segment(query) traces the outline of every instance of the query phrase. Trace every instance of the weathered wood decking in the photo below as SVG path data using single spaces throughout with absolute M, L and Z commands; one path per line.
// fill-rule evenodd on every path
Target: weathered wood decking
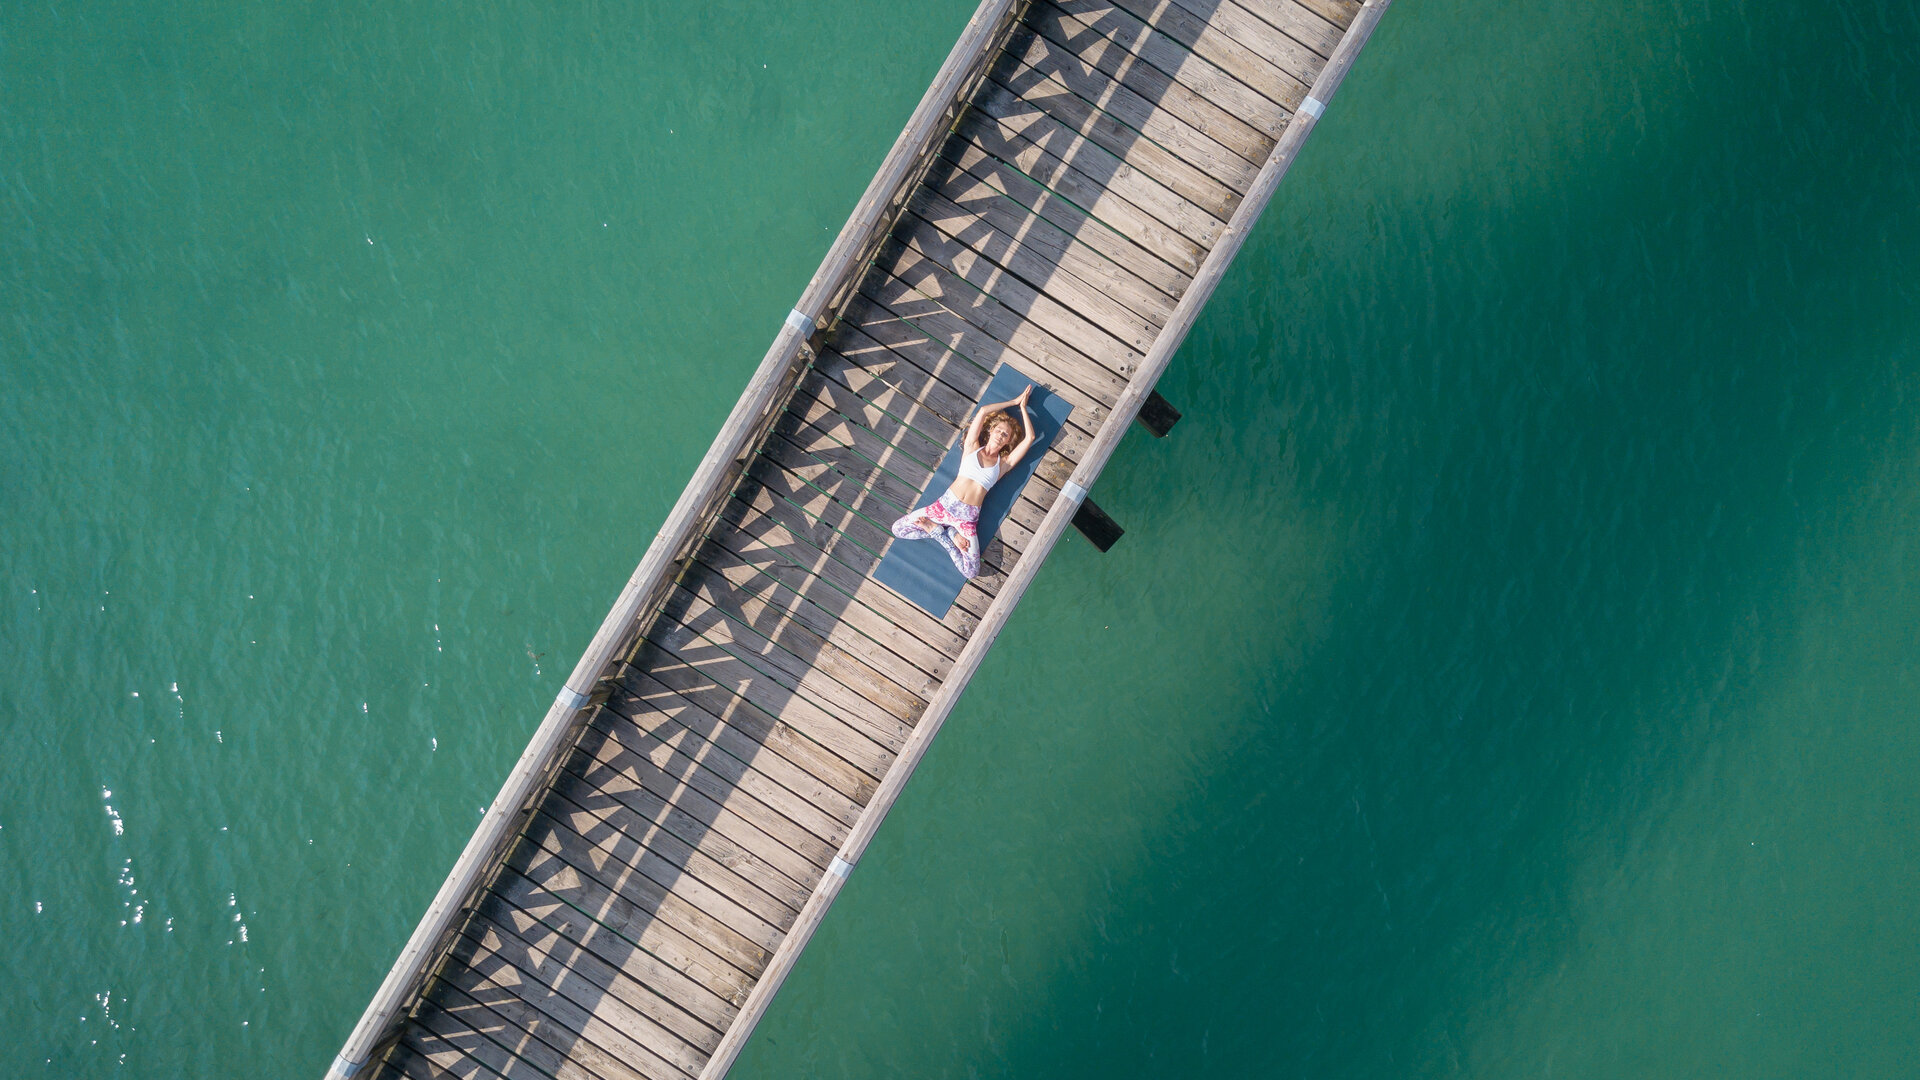
M 985 0 L 791 316 L 708 454 L 344 1048 L 329 1076 L 715 1080 L 725 1073 L 1027 585 L 1158 378 L 1386 5 L 1333 0 Z M 1074 403 L 1074 412 L 947 617 L 937 620 L 870 579 L 894 518 L 914 504 L 995 368 L 1008 361 Z

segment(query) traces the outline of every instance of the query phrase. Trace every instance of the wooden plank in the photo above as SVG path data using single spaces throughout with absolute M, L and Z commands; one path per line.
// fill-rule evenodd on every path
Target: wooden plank
M 803 844 L 823 845 L 818 837 L 795 839 L 801 827 L 734 792 L 723 801 L 697 788 L 675 793 L 671 801 L 660 789 L 671 791 L 671 775 L 635 762 L 647 759 L 604 744 L 592 758 L 571 758 L 562 785 L 582 784 L 568 792 L 576 810 L 565 817 L 567 824 L 755 943 L 770 948 L 792 917 L 814 875 L 802 870 L 798 881 L 773 873 L 785 862 L 804 864 L 804 856 L 792 849 Z M 760 829 L 767 841 L 742 835 L 741 821 Z M 712 822 L 718 807 L 735 815 L 732 829 L 727 821 Z M 631 847 L 609 834 L 608 828 L 631 833 Z M 767 852 L 773 841 L 787 848 L 790 854 L 777 857 Z M 687 819 L 707 823 L 705 832 L 689 827 Z M 645 784 L 638 778 L 643 772 L 652 774 Z
M 952 242 L 965 247 L 1080 318 L 1144 352 L 1157 328 L 1153 312 L 1171 310 L 1171 302 L 1116 266 L 1072 248 L 1058 232 L 1031 215 L 1024 215 L 1032 224 L 1024 237 L 996 225 L 979 206 L 961 207 L 935 187 L 922 188 L 909 206 L 910 212 Z M 989 189 L 967 182 L 958 192 L 975 203 L 998 196 Z
M 513 870 L 504 868 L 484 903 L 495 899 L 523 914 L 540 920 L 546 927 L 590 951 L 697 1024 L 722 1035 L 739 1010 L 717 994 L 645 948 L 626 939 L 591 916 L 576 909 L 563 898 Z M 705 1046 L 695 1027 L 687 1027 L 684 1021 L 662 1019 L 664 1025 L 685 1031 L 690 1042 Z
M 1123 63 L 1113 72 L 1106 71 L 1030 27 L 1024 27 L 1011 37 L 1006 53 L 1021 65 L 1006 79 L 1009 86 L 1023 87 L 1036 78 L 1051 81 L 1130 130 L 1128 139 L 1116 153 L 1132 162 L 1136 158 L 1130 149 L 1141 136 L 1234 194 L 1244 192 L 1258 171 L 1258 162 L 1273 143 L 1235 121 L 1235 127 L 1247 136 L 1231 146 L 1189 123 L 1169 105 L 1136 92 L 1124 77 L 1133 65 Z M 1160 88 L 1163 94 L 1174 84 L 1162 76 Z
M 989 83 L 973 104 L 973 110 L 998 121 L 1010 131 L 1049 150 L 1092 180 L 1095 186 L 1111 190 L 1205 250 L 1216 242 L 1225 223 L 1222 217 L 1164 182 L 1161 170 L 1147 167 L 1147 157 L 1163 162 L 1169 155 L 1153 155 L 1142 148 L 1137 162 L 1132 153 L 1140 140 L 1130 140 L 1109 126 L 1098 123 L 1085 106 L 1061 88 L 1035 102 L 997 80 Z M 1210 200 L 1221 204 L 1238 196 L 1214 186 Z M 1122 157 L 1109 147 L 1117 144 L 1129 153 Z
M 1171 152 L 1073 92 L 1056 76 L 1009 54 L 996 63 L 992 73 L 993 82 L 1046 113 L 1053 121 L 1162 184 L 1168 191 L 1223 224 L 1239 200 L 1239 191 Z
M 457 1014 L 429 998 L 416 1010 L 411 1022 L 419 1031 L 419 1046 L 451 1046 L 506 1080 L 553 1080 L 530 1062 L 524 1060 L 472 1026 L 469 1020 L 496 1027 L 499 1023 L 491 1015 L 468 1003 Z
M 1311 82 L 1338 44 L 1343 33 L 1340 29 L 1290 0 L 1174 0 L 1249 47 L 1307 82 Z
M 1005 94 L 996 107 L 1009 116 L 997 116 L 983 107 L 971 109 L 956 126 L 955 134 L 1074 203 L 1186 275 L 1194 272 L 1212 240 L 1191 238 L 1178 227 L 1165 223 L 1157 213 L 1173 197 L 1155 182 L 1103 152 L 1082 151 L 1081 140 L 1032 108 Z M 1203 215 L 1190 224 L 1197 232 L 1218 235 Z
M 644 665 L 627 664 L 619 669 L 609 702 L 611 708 L 636 721 L 641 704 L 666 711 L 684 703 L 693 711 L 673 713 L 675 720 L 720 740 L 730 740 L 728 729 L 744 741 L 756 743 L 792 765 L 795 772 L 813 780 L 857 808 L 871 790 L 873 779 L 772 715 L 709 683 L 704 686 L 674 687 L 657 679 Z M 784 783 L 825 807 L 827 799 L 784 770 Z M 779 764 L 756 754 L 752 760 L 756 767 L 775 771 Z
M 762 448 L 761 457 L 823 492 L 883 532 L 899 516 L 914 506 L 924 482 L 916 483 L 881 468 L 789 414 L 776 427 Z
M 856 599 L 790 565 L 768 566 L 763 558 L 758 563 L 734 552 L 713 540 L 694 553 L 696 559 L 737 588 L 750 592 L 797 620 L 862 655 L 884 653 L 899 657 L 937 685 L 951 661 L 946 654 L 909 633 Z M 808 590 L 808 595 L 794 591 L 794 583 Z
M 722 651 L 752 668 L 758 678 L 771 681 L 784 691 L 838 717 L 853 730 L 882 747 L 889 742 L 902 742 L 910 726 L 868 700 L 856 716 L 847 705 L 847 701 L 865 701 L 843 684 L 813 668 L 789 651 L 771 644 L 744 626 L 726 625 L 706 618 L 698 627 L 662 619 L 649 634 L 649 640 L 657 640 L 688 657 L 715 659 Z
M 1311 84 L 1325 61 L 1323 57 L 1249 13 L 1231 0 L 1171 0 L 1176 4 L 1187 9 L 1198 19 L 1204 20 L 1211 29 L 1236 41 L 1303 83 Z
M 783 648 L 764 650 L 753 646 L 769 644 L 745 628 L 707 621 L 696 627 L 662 613 L 647 636 L 681 655 L 711 663 L 722 662 L 722 655 L 730 657 L 754 672 L 754 679 L 769 682 L 791 696 L 836 719 L 889 752 L 903 742 L 911 726 L 819 670 L 801 661 Z
M 832 580 L 834 591 L 847 588 L 863 620 L 871 616 L 871 632 L 895 648 L 908 649 L 915 644 L 944 651 L 953 640 L 962 640 L 963 619 L 937 620 L 916 608 L 917 618 L 901 608 L 909 606 L 894 593 L 813 546 L 816 540 L 838 544 L 838 535 L 824 528 L 822 538 L 809 535 L 817 526 L 797 509 L 781 505 L 782 499 L 760 489 L 751 496 L 767 505 L 733 504 L 724 512 L 741 523 L 716 538 L 728 553 L 793 587 L 803 584 L 797 578 L 813 572 L 796 566 L 792 559 L 810 558 L 822 576 L 816 580 Z
M 1201 94 L 1079 19 L 1043 0 L 1032 7 L 1023 19 L 1028 27 L 1090 69 L 1119 83 L 1156 111 L 1164 111 L 1190 129 L 1203 134 L 1257 168 L 1264 161 L 1277 138 Z M 1260 111 L 1277 114 L 1280 110 L 1259 98 Z M 1151 137 L 1159 137 L 1143 125 L 1134 125 Z
M 772 720 L 744 725 L 739 715 L 722 719 L 631 668 L 623 668 L 621 675 L 609 685 L 604 717 L 596 714 L 590 722 L 604 730 L 632 725 L 650 738 L 706 746 L 709 767 L 726 774 L 739 769 L 743 786 L 768 792 L 762 800 L 782 808 L 794 799 L 811 809 L 812 819 L 833 822 L 835 830 L 856 820 L 860 806 L 838 783 L 858 791 L 858 771 Z M 728 765 L 712 755 L 717 752 L 733 760 Z M 828 769 L 836 770 L 831 778 L 821 774 Z
M 402 1040 L 396 1047 L 391 1059 L 402 1076 L 415 1080 L 501 1080 L 500 1076 L 456 1047 L 426 1032 L 417 1025 L 409 1022 Z
M 948 443 L 940 437 L 954 427 L 930 409 L 924 407 L 889 384 L 870 381 L 855 382 L 839 372 L 848 362 L 824 346 L 798 389 L 789 409 L 802 409 L 808 420 L 819 422 L 814 404 L 836 411 L 856 427 L 863 428 L 888 447 L 922 464 L 933 465 L 943 457 Z
M 784 676 L 795 681 L 793 689 L 808 694 L 841 717 L 857 718 L 860 729 L 883 742 L 890 737 L 903 740 L 921 702 L 871 668 L 795 623 L 769 629 L 785 631 L 777 641 L 755 628 L 743 614 L 718 605 L 683 586 L 676 586 L 670 617 L 679 628 L 728 651 L 777 678 Z
M 832 496 L 789 472 L 787 476 L 790 482 L 783 488 L 775 486 L 783 502 L 795 507 L 813 523 L 816 537 L 822 529 L 832 530 L 839 537 L 866 551 L 883 548 L 893 540 L 890 533 L 862 517 L 848 513 Z M 990 603 L 993 589 L 1002 575 L 1000 568 L 1001 553 L 996 546 L 1001 542 L 996 539 L 982 553 L 981 574 L 963 585 L 952 609 L 943 621 L 951 622 L 957 618 L 975 619 Z
M 835 323 L 834 343 L 821 349 L 820 366 L 870 397 L 882 388 L 913 386 L 931 377 L 907 355 L 922 351 L 934 357 L 950 356 L 950 350 L 917 329 L 899 324 L 899 317 L 880 307 L 866 295 L 859 302 L 868 309 L 868 319 L 882 319 L 881 332 L 900 341 L 891 347 L 850 323 Z M 1034 473 L 1042 483 L 1033 494 L 1034 501 L 1048 506 L 1073 468 L 1073 462 L 1092 437 L 1076 425 L 1066 425 L 1053 438 Z M 934 438 L 946 438 L 948 447 L 969 422 L 972 400 L 956 397 L 963 413 L 953 418 L 932 408 L 915 414 L 914 427 Z M 1050 391 L 1057 382 L 1041 374 L 1041 384 Z
M 582 752 L 570 757 L 553 790 L 571 805 L 549 807 L 554 817 L 589 841 L 693 904 L 746 940 L 764 948 L 776 947 L 782 929 L 821 869 L 738 812 L 682 784 L 676 791 L 670 779 L 624 759 L 619 766 L 596 761 Z
M 814 428 L 837 444 L 854 449 L 866 460 L 910 481 L 917 477 L 923 482 L 941 460 L 946 448 L 915 428 L 871 405 L 840 382 L 828 379 L 816 369 L 809 372 L 795 396 L 790 399 L 782 425 L 790 431 L 803 425 Z
M 755 477 L 778 498 L 778 505 L 772 514 L 787 531 L 804 530 L 810 542 L 835 545 L 836 552 L 852 550 L 870 554 L 890 542 L 892 536 L 863 519 L 848 513 L 828 496 L 789 473 L 771 473 Z M 954 607 L 939 622 L 950 626 L 971 625 L 990 601 L 990 594 L 981 586 L 982 577 L 963 586 Z M 888 590 L 900 607 L 920 610 Z M 868 569 L 879 561 L 874 555 Z
M 700 710 L 681 701 L 673 716 L 658 706 L 622 693 L 622 703 L 640 713 L 640 720 L 631 719 L 612 708 L 597 710 L 590 725 L 613 743 L 675 771 L 696 767 L 712 776 L 710 783 L 730 786 L 831 844 L 835 844 L 857 814 L 857 806 L 770 749 L 749 740 L 710 717 L 687 719 Z M 806 789 L 804 793 L 788 786 L 790 782 Z
M 1167 35 L 1272 101 L 1291 112 L 1296 109 L 1306 94 L 1310 80 L 1304 80 L 1278 66 L 1232 37 L 1210 26 L 1207 20 L 1166 0 L 1111 0 L 1111 6 L 1122 8 L 1153 28 Z M 1055 0 L 1065 11 L 1091 14 L 1110 5 L 1104 0 Z
M 468 1003 L 456 1003 L 459 1012 L 445 1007 L 429 996 L 416 1010 L 410 1022 L 419 1029 L 420 1046 L 451 1046 L 506 1080 L 552 1080 L 547 1074 L 476 1028 L 475 1023 L 497 1029 L 500 1023 L 490 1012 Z
M 742 916 L 745 907 L 714 885 L 736 866 L 735 887 L 749 875 L 768 877 L 768 872 L 736 857 L 744 852 L 724 838 L 709 837 L 705 851 L 694 847 L 681 836 L 647 825 L 646 815 L 604 799 L 597 812 L 580 806 L 577 800 L 550 796 L 537 821 L 548 832 L 541 837 L 542 851 L 559 851 L 567 862 L 638 902 L 656 903 L 655 912 L 719 959 L 749 976 L 777 944 L 781 932 L 764 921 Z M 577 790 L 577 776 L 561 776 L 559 784 Z
M 496 954 L 480 943 L 494 932 L 491 922 L 470 914 L 455 937 L 448 964 L 436 977 L 433 992 L 444 997 L 467 996 L 470 1000 L 483 1001 L 497 1019 L 509 1014 L 519 1019 L 506 1030 L 517 1030 L 529 1054 L 542 1045 L 555 1057 L 574 1062 L 576 1075 L 583 1072 L 597 1080 L 651 1080 L 663 1076 L 678 1077 L 680 1072 L 623 1042 L 621 1049 L 628 1053 L 618 1055 L 581 1034 L 575 1018 L 582 1010 L 572 1001 L 558 1001 L 554 990 L 540 986 L 506 956 Z
M 732 835 L 688 824 L 712 813 L 706 806 L 687 813 L 658 793 L 600 772 L 583 781 L 579 771 L 595 769 L 570 757 L 570 766 L 555 784 L 567 792 L 566 800 L 548 800 L 554 819 L 601 851 L 600 858 L 619 861 L 678 897 L 760 951 L 774 949 L 795 908 L 787 898 L 806 886 L 784 878 Z M 619 793 L 599 791 L 611 784 Z
M 956 135 L 943 146 L 943 159 L 964 170 L 969 177 L 1037 214 L 1074 240 L 1120 266 L 1159 293 L 1176 301 L 1191 277 L 1111 227 L 1003 161 L 986 153 L 971 141 Z
M 986 386 L 989 376 L 970 361 L 951 352 L 916 328 L 903 323 L 865 296 L 856 296 L 842 319 L 836 323 L 814 366 L 872 400 L 886 400 L 884 388 L 897 394 L 895 405 L 911 400 L 919 406 L 918 410 L 894 409 L 895 415 L 910 416 L 915 427 L 936 442 L 943 428 L 925 421 L 928 415 L 955 431 L 967 424 L 976 402 L 975 394 Z M 869 331 L 869 324 L 878 325 L 878 331 Z
M 721 649 L 695 642 L 683 649 L 650 633 L 645 639 L 655 650 L 651 659 L 640 662 L 658 680 L 686 695 L 692 687 L 705 683 L 717 685 L 760 708 L 873 778 L 880 778 L 891 759 L 891 752 L 814 702 L 772 682 L 765 674 Z
M 445 979 L 438 980 L 424 997 L 499 1042 L 555 1080 L 601 1080 L 607 1078 L 631 1080 L 639 1075 L 592 1046 L 564 1036 L 555 1036 L 559 1046 L 543 1037 L 547 1025 L 537 1018 L 539 1012 L 509 993 L 493 992 L 491 1001 L 481 999 Z M 487 985 L 483 977 L 461 965 L 456 969 L 468 979 Z M 521 1017 L 543 1034 L 537 1035 L 519 1023 Z
M 857 321 L 858 330 L 895 351 L 945 351 L 992 365 L 1011 364 L 1074 407 L 1064 428 L 1080 437 L 1090 437 L 1104 419 L 1108 408 L 1100 398 L 1115 377 L 1047 331 L 980 291 L 914 247 L 898 246 L 887 251 L 887 260 L 863 286 L 859 302 L 849 307 L 849 321 Z M 1004 342 L 995 332 L 1015 338 Z
M 686 579 L 695 596 L 721 614 L 713 617 L 738 618 L 745 628 L 795 657 L 818 663 L 828 675 L 910 724 L 938 684 L 937 678 L 857 632 L 845 620 L 815 620 L 812 606 L 793 597 L 790 605 L 779 602 L 783 591 L 773 579 L 759 579 L 743 584 L 716 572 Z M 817 629 L 815 622 L 828 623 Z
M 1076 425 L 1092 433 L 1102 421 L 1129 368 L 1141 354 L 1056 303 L 1033 294 L 1030 289 L 930 229 L 917 227 L 907 230 L 905 245 L 888 248 L 877 265 L 887 271 L 891 280 L 863 287 L 863 293 L 948 347 L 974 355 L 995 355 L 1008 348 L 1061 381 L 1055 392 L 1090 413 Z M 944 312 L 986 335 L 985 341 L 942 318 Z
M 759 775 L 702 739 L 673 725 L 662 724 L 652 732 L 618 716 L 599 717 L 583 734 L 580 750 L 605 766 L 648 776 L 648 790 L 661 791 L 653 783 L 684 785 L 730 810 L 786 843 L 790 833 L 796 837 L 789 847 L 800 844 L 832 851 L 837 843 L 832 837 L 846 827 L 794 794 Z M 770 919 L 781 919 L 781 913 L 771 909 Z
M 910 210 L 944 234 L 964 244 L 1081 315 L 1119 337 L 1139 336 L 1148 341 L 1175 302 L 1123 267 L 1072 241 L 1071 237 L 990 186 L 943 162 L 939 179 L 918 192 Z
M 516 980 L 522 997 L 553 1021 L 645 1077 L 697 1077 L 707 1057 L 684 1047 L 625 1003 L 578 977 L 564 960 L 519 937 L 513 930 L 478 914 L 463 927 L 463 940 L 453 951 L 469 965 L 500 981 Z
M 636 870 L 615 852 L 590 841 L 562 822 L 540 813 L 528 825 L 527 842 L 518 846 L 508 865 L 599 919 L 611 929 L 640 944 L 730 1002 L 735 1002 L 766 962 L 768 952 L 644 873 Z
M 1361 7 L 1360 0 L 1294 0 L 1302 6 L 1325 19 L 1343 31 L 1349 28 Z
M 707 1025 L 653 988 L 633 978 L 622 964 L 609 961 L 596 949 L 586 947 L 569 934 L 560 933 L 536 913 L 521 910 L 494 893 L 477 910 L 497 926 L 512 930 L 527 946 L 559 959 L 577 978 L 616 997 L 653 1024 L 648 1042 L 659 1052 L 692 1050 L 703 1057 L 717 1045 L 722 1033 Z
M 685 978 L 731 1009 L 737 1009 L 753 986 L 753 974 L 737 968 L 675 923 L 685 921 L 675 909 L 660 910 L 660 901 L 669 894 L 649 877 L 624 883 L 617 868 L 611 875 L 616 884 L 608 884 L 592 873 L 564 861 L 549 848 L 521 845 L 495 880 L 492 891 L 526 911 L 534 911 L 534 904 L 560 899 L 610 932 Z M 558 838 L 549 838 L 544 844 L 559 846 Z
M 1071 379 L 1074 373 L 1104 382 L 1098 368 L 1050 337 L 1029 342 L 1035 350 L 1046 349 L 1067 357 L 1064 365 L 1024 352 L 982 331 L 968 337 L 966 321 L 937 301 L 939 289 L 959 286 L 965 304 L 977 304 L 980 293 L 910 247 L 896 246 L 886 252 L 888 265 L 877 264 L 862 285 L 861 295 L 849 304 L 839 326 L 853 329 L 870 342 L 925 369 L 938 368 L 942 382 L 959 389 L 956 415 L 949 418 L 957 430 L 965 427 L 993 372 L 1004 362 L 1014 363 L 1048 390 L 1058 394 L 1076 409 L 1056 441 L 1065 450 L 1087 442 L 1106 408 Z M 914 278 L 927 281 L 934 294 L 923 292 L 914 282 L 894 278 L 888 266 L 902 264 L 912 267 L 925 263 Z M 864 363 L 871 353 L 857 342 L 835 338 L 840 355 Z M 971 352 L 954 347 L 956 341 L 964 343 Z M 946 396 L 928 393 L 928 400 Z
M 417 1053 L 405 1041 L 396 1041 L 368 1066 L 372 1072 L 372 1080 L 423 1080 L 444 1074 L 429 1071 L 433 1066 L 422 1061 Z M 336 1080 L 337 1070 L 330 1069 L 326 1080 Z
M 1070 35 L 1072 43 L 1090 42 L 1091 37 L 1103 37 L 1192 91 L 1194 97 L 1217 106 L 1273 140 L 1279 139 L 1293 108 L 1283 107 L 1217 65 L 1110 0 L 1041 0 L 1034 8 L 1035 17 L 1057 25 Z M 1293 100 L 1295 105 L 1306 90 L 1303 86 Z

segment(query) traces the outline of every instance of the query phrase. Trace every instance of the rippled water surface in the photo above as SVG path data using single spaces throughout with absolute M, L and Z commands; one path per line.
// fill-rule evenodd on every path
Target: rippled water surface
M 1920 997 L 1920 649 L 1920 306 L 1920 13 L 1913 4 L 1398 2 L 1160 389 L 1187 415 L 1166 441 L 1131 434 L 1094 494 L 1129 531 L 1110 554 L 1063 542 L 741 1060 L 738 1077 L 1907 1077 Z M 967 3 L 613 5 L 36 3 L 0 9 L 0 846 L 0 1076 L 318 1076 L 383 973 L 968 14 Z

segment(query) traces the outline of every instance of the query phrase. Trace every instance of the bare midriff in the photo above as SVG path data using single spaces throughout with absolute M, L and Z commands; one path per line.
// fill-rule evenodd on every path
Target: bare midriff
M 955 478 L 948 490 L 963 502 L 976 507 L 982 505 L 987 494 L 987 489 L 976 481 L 964 478 Z

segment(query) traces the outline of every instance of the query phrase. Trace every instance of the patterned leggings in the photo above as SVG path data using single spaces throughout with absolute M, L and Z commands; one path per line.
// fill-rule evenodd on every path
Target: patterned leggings
M 949 491 L 933 504 L 911 511 L 894 522 L 890 531 L 897 537 L 908 540 L 933 539 L 940 543 L 964 577 L 971 579 L 978 576 L 980 569 L 979 546 L 977 523 L 980 508 L 966 503 Z

